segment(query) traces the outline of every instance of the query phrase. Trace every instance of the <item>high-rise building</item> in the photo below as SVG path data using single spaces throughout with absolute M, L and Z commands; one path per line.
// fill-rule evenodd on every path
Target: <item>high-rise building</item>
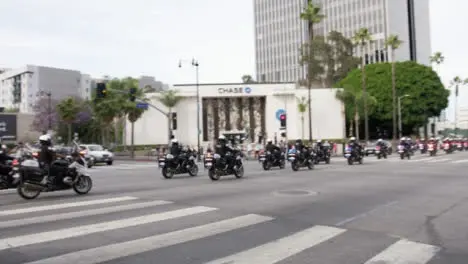
M 431 53 L 429 15 L 429 0 L 311 0 L 321 8 L 323 13 L 326 17 L 322 22 L 314 26 L 314 33 L 318 35 L 325 35 L 331 31 L 337 31 L 350 38 L 361 28 L 368 28 L 375 41 L 366 48 L 365 55 L 367 63 L 372 63 L 390 60 L 387 49 L 384 44 L 387 37 L 392 34 L 396 34 L 403 42 L 402 46 L 396 51 L 396 60 L 412 60 L 429 65 L 429 57 Z M 297 81 L 305 78 L 305 71 L 299 64 L 299 46 L 307 40 L 308 32 L 306 23 L 300 19 L 300 14 L 309 0 L 254 0 L 256 63 L 257 80 L 262 82 Z M 355 56 L 360 56 L 358 49 Z

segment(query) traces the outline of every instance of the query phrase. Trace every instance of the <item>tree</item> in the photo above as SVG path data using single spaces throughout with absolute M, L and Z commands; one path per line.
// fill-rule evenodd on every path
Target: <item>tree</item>
M 6 113 L 19 113 L 19 110 L 21 110 L 17 107 L 9 107 L 11 108 L 7 108 L 3 111 Z
M 438 76 L 430 67 L 409 61 L 395 63 L 396 85 L 397 95 L 409 94 L 409 99 L 403 101 L 402 114 L 402 122 L 407 128 L 412 129 L 417 128 L 425 124 L 428 116 L 434 116 L 447 107 L 449 92 L 445 89 Z M 391 63 L 379 63 L 365 66 L 365 70 L 367 77 L 366 83 L 369 94 L 374 97 L 378 103 L 371 117 L 376 127 L 381 126 L 385 128 L 391 128 L 392 118 L 392 98 L 391 67 Z M 340 81 L 335 87 L 344 87 L 348 85 L 355 87 L 362 87 L 362 71 L 357 69 L 349 73 L 347 77 Z
M 297 103 L 298 111 L 301 116 L 301 138 L 304 139 L 304 114 L 307 110 L 308 105 L 309 103 L 305 97 L 300 97 L 302 98 L 297 98 L 298 100 L 298 105 Z
M 308 65 L 308 67 L 312 67 L 312 72 L 314 72 L 313 81 L 321 83 L 323 87 L 332 87 L 337 82 L 345 77 L 353 69 L 357 68 L 360 60 L 352 55 L 354 47 L 352 41 L 339 32 L 331 31 L 326 38 L 322 36 L 316 36 L 312 43 L 312 48 L 310 49 L 309 44 L 304 44 L 300 49 L 300 64 L 303 66 Z M 307 81 L 303 84 L 307 85 Z
M 430 61 L 432 64 L 436 64 L 438 66 L 444 62 L 445 58 L 442 54 L 441 52 L 436 52 L 431 56 L 430 57 Z
M 242 77 L 242 81 L 245 85 L 246 84 L 256 83 L 256 82 L 251 75 L 243 75 Z
M 67 141 L 69 144 L 72 140 L 72 125 L 76 120 L 80 111 L 80 106 L 76 100 L 72 97 L 68 97 L 60 102 L 57 106 L 57 110 L 60 118 L 67 126 L 68 133 L 67 137 Z
M 41 132 L 49 130 L 49 120 L 52 128 L 56 128 L 58 124 L 59 120 L 58 113 L 57 115 L 56 107 L 58 103 L 56 100 L 52 99 L 50 100 L 51 106 L 49 113 L 49 99 L 44 97 L 37 100 L 33 108 L 34 112 L 34 116 L 33 121 L 31 127 L 34 131 L 38 131 Z
M 321 22 L 325 17 L 321 12 L 321 8 L 313 4 L 312 0 L 308 0 L 307 5 L 304 9 L 302 13 L 300 13 L 300 18 L 308 23 L 308 32 L 309 54 L 313 54 L 313 47 L 314 33 L 313 26 Z M 316 75 L 312 64 L 308 62 L 307 67 L 308 101 L 311 102 L 311 89 L 312 83 Z M 311 105 L 309 102 L 308 106 L 309 118 L 309 141 L 312 142 L 312 114 Z
M 365 140 L 368 141 L 369 139 L 369 134 L 368 113 L 366 95 L 367 91 L 366 86 L 366 82 L 365 67 L 366 63 L 365 58 L 365 47 L 372 42 L 372 37 L 370 33 L 368 28 L 362 28 L 357 31 L 353 37 L 354 43 L 360 47 L 361 59 L 362 80 L 361 83 L 364 96 L 364 107 L 365 129 Z
M 158 90 L 150 85 L 146 85 L 143 90 L 144 93 L 151 93 L 158 92 L 156 91 Z
M 167 90 L 163 92 L 162 92 L 158 98 L 157 98 L 162 104 L 168 108 L 168 135 L 169 141 L 173 133 L 172 128 L 171 122 L 172 114 L 172 110 L 182 99 L 183 98 L 177 94 L 179 93 L 175 90 Z
M 336 98 L 343 102 L 345 106 L 345 116 L 349 123 L 349 135 L 350 137 L 354 135 L 358 138 L 360 138 L 360 131 L 359 126 L 360 122 L 360 118 L 363 114 L 364 104 L 364 95 L 362 90 L 359 86 L 345 85 L 343 89 L 336 92 Z M 367 94 L 366 102 L 368 102 L 370 112 L 372 113 L 377 102 L 376 98 Z M 352 127 L 355 126 L 355 129 Z
M 389 47 L 391 51 L 392 79 L 392 107 L 393 135 L 393 140 L 394 144 L 396 144 L 397 128 L 397 104 L 396 83 L 395 62 L 395 50 L 396 50 L 400 47 L 403 42 L 399 39 L 398 35 L 394 35 L 392 34 L 386 39 L 385 44 L 388 49 Z
M 135 137 L 134 132 L 134 125 L 137 120 L 142 116 L 145 110 L 141 108 L 137 108 L 136 103 L 131 101 L 130 100 L 130 95 L 131 94 L 127 93 L 123 96 L 124 100 L 123 107 L 123 112 L 127 117 L 131 124 L 131 156 L 133 159 L 135 155 L 134 140 Z M 144 97 L 145 89 L 138 89 L 138 80 L 129 77 L 122 80 L 121 81 L 123 85 L 125 91 L 129 91 L 133 88 L 136 88 L 136 92 L 135 97 L 139 100 L 144 101 L 148 101 Z

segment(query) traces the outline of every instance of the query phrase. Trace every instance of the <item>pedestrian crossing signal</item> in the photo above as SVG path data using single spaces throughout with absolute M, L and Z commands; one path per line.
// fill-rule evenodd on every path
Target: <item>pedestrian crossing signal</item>
M 286 114 L 281 114 L 280 117 L 280 124 L 281 128 L 285 128 L 286 126 Z
M 100 98 L 105 98 L 107 94 L 107 88 L 105 83 L 99 83 L 97 84 L 96 93 L 96 98 L 102 99 Z

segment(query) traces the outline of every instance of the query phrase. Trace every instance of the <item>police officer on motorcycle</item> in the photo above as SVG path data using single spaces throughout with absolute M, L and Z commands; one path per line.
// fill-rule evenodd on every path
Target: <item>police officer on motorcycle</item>
M 265 149 L 270 152 L 274 155 L 276 159 L 281 159 L 281 148 L 279 146 L 275 145 L 271 139 L 268 139 L 266 144 Z
M 182 165 L 182 164 L 184 160 L 181 156 L 182 152 L 182 148 L 177 139 L 175 137 L 171 139 L 170 154 L 174 156 L 177 160 L 177 162 L 179 166 Z
M 216 153 L 220 155 L 224 158 L 226 158 L 226 160 L 227 164 L 231 167 L 233 164 L 234 157 L 232 156 L 226 156 L 227 153 L 232 153 L 235 151 L 230 147 L 228 146 L 228 142 L 225 136 L 224 135 L 220 135 L 218 138 L 217 144 L 216 147 Z
M 51 137 L 47 134 L 45 134 L 39 137 L 40 148 L 40 151 L 38 159 L 38 161 L 42 169 L 44 170 L 45 174 L 44 178 L 41 182 L 41 184 L 46 184 L 50 183 L 49 179 L 50 175 L 50 168 L 51 164 L 54 160 L 55 153 L 52 148 L 52 144 Z
M 362 147 L 356 139 L 355 137 L 351 137 L 349 140 L 348 144 L 350 148 L 351 148 L 355 151 L 356 151 L 358 155 L 362 155 L 363 154 Z

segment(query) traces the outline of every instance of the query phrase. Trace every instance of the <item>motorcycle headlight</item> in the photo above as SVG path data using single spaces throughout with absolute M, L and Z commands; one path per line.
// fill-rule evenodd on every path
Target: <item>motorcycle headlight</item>
M 172 159 L 175 157 L 171 154 L 167 154 L 166 157 L 166 159 Z
M 269 155 L 272 153 L 269 151 L 268 150 L 266 154 Z
M 214 154 L 213 158 L 214 156 L 214 159 L 220 159 L 221 157 L 222 156 L 218 154 Z

